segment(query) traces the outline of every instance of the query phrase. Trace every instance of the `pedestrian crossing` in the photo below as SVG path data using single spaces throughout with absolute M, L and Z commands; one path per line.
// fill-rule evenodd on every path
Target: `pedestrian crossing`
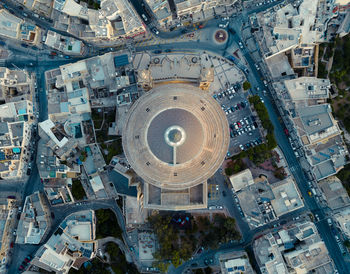
M 151 36 L 153 37 L 148 37 L 142 40 L 135 41 L 134 44 L 135 47 L 140 47 L 156 45 L 173 43 L 182 42 L 197 41 L 199 38 L 199 36 L 195 34 L 194 33 L 193 37 L 189 37 L 188 34 L 185 34 L 175 38 L 169 39 L 160 39 L 162 38 Z

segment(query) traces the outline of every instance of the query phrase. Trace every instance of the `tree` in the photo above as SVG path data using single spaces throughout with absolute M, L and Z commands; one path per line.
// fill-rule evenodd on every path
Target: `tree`
M 182 262 L 180 261 L 182 261 L 180 255 L 179 250 L 175 250 L 172 255 L 172 263 L 174 266 L 176 268 L 181 265 Z
M 247 81 L 246 80 L 243 84 L 243 89 L 246 90 L 250 89 L 251 88 L 251 84 Z
M 113 242 L 108 242 L 106 248 L 106 250 L 109 255 L 114 258 L 118 257 L 120 254 L 120 250 L 118 246 Z
M 96 224 L 96 238 L 99 239 L 110 236 L 117 238 L 121 238 L 122 232 L 120 228 L 114 212 L 109 209 L 100 209 L 95 211 L 97 221 Z
M 233 169 L 229 167 L 225 168 L 225 173 L 228 177 L 229 176 L 233 175 Z
M 205 273 L 206 274 L 211 274 L 213 271 L 211 267 L 207 267 L 204 269 Z
M 80 180 L 78 179 L 73 179 L 72 182 L 72 194 L 75 200 L 81 200 L 86 196 L 85 191 L 82 185 Z
M 350 248 L 350 241 L 348 239 L 344 241 L 343 244 L 348 248 Z
M 281 180 L 285 178 L 286 176 L 286 175 L 285 171 L 283 167 L 279 167 L 281 168 L 276 169 L 274 173 L 274 176 L 279 179 Z

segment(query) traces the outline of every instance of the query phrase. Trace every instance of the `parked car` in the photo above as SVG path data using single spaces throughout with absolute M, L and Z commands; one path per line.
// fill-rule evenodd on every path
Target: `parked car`
M 329 217 L 327 220 L 328 225 L 331 226 L 332 226 L 332 221 Z
M 229 22 L 228 20 L 227 22 L 223 24 L 221 22 L 218 26 L 221 28 L 226 28 L 228 26 Z
M 148 20 L 148 19 L 145 14 L 143 14 L 141 15 L 145 22 L 149 21 Z
M 153 30 L 151 31 L 157 35 L 159 34 L 159 31 L 155 28 L 150 29 Z

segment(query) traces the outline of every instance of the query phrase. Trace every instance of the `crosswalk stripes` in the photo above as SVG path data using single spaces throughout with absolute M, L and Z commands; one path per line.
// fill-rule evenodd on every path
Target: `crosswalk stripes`
M 157 37 L 153 37 L 153 36 L 143 39 L 144 40 L 135 41 L 134 44 L 135 47 L 139 47 L 155 45 L 172 43 L 177 42 L 181 42 L 195 40 L 199 38 L 200 37 L 190 38 L 185 35 L 183 35 L 172 39 L 162 39 Z

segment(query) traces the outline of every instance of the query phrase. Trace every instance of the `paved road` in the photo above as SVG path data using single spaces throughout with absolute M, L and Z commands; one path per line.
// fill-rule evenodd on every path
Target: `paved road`
M 9 0 L 2 0 L 1 3 L 8 10 L 16 16 L 22 19 L 29 20 L 44 30 L 51 30 L 63 35 L 70 37 L 74 37 L 74 38 L 82 41 L 86 44 L 87 44 L 84 40 L 71 34 L 67 32 L 56 29 L 52 26 L 54 25 L 51 19 L 41 16 L 38 18 L 34 16 L 34 13 L 23 5 L 21 5 L 18 3 L 15 4 L 13 1 Z
M 244 57 L 248 63 L 250 72 L 248 76 L 248 79 L 251 83 L 253 87 L 259 87 L 261 92 L 256 92 L 254 88 L 254 93 L 259 95 L 263 99 L 268 111 L 271 121 L 274 126 L 274 133 L 278 144 L 284 154 L 290 169 L 297 183 L 303 197 L 306 207 L 314 213 L 319 215 L 320 219 L 324 220 L 326 216 L 325 213 L 325 208 L 320 208 L 313 197 L 311 197 L 307 194 L 308 188 L 307 182 L 308 180 L 304 174 L 300 164 L 296 157 L 289 141 L 284 133 L 283 128 L 279 121 L 279 115 L 269 97 L 263 95 L 261 91 L 267 88 L 265 88 L 258 72 L 255 67 L 255 63 L 249 54 L 247 52 Z M 350 273 L 350 266 L 345 262 L 338 246 L 331 231 L 331 230 L 326 221 L 321 221 L 316 224 L 320 234 L 326 245 L 334 262 L 338 269 L 339 273 Z M 239 23 L 241 19 L 235 18 L 230 25 L 236 32 L 233 39 L 237 42 L 241 39 L 240 35 L 241 31 Z
M 277 225 L 283 221 L 289 222 L 295 217 L 302 216 L 301 219 L 309 219 L 305 214 L 305 210 L 303 208 L 290 213 L 283 216 L 280 219 L 263 226 L 256 228 L 256 229 L 244 231 L 244 240 L 238 243 L 230 243 L 221 245 L 218 249 L 214 250 L 210 250 L 204 251 L 199 255 L 195 256 L 192 260 L 187 261 L 177 268 L 175 269 L 171 266 L 169 273 L 175 274 L 179 274 L 183 273 L 186 269 L 191 267 L 191 264 L 196 264 L 199 266 L 205 266 L 205 260 L 211 258 L 214 260 L 213 265 L 218 265 L 218 258 L 220 254 L 234 250 L 243 250 L 252 248 L 252 244 L 254 239 L 277 228 L 272 228 L 276 223 Z
M 306 208 L 319 215 L 321 219 L 316 225 L 340 273 L 350 273 L 349 265 L 345 263 L 328 225 L 325 219 L 324 209 L 319 207 L 315 200 L 307 195 L 307 180 L 301 167 L 293 152 L 288 140 L 284 134 L 283 129 L 278 120 L 279 116 L 269 98 L 259 94 L 264 100 L 272 122 L 275 128 L 275 135 L 279 145 L 285 155 L 289 166 L 296 180 L 305 202 Z M 241 38 L 241 27 L 243 22 L 247 23 L 247 15 L 254 12 L 258 12 L 283 1 L 279 1 L 272 4 L 262 7 L 253 8 L 249 10 L 245 10 L 242 14 L 231 19 L 230 27 L 236 31 L 235 35 L 230 34 L 229 42 L 226 45 L 218 46 L 208 42 L 200 42 L 163 44 L 156 46 L 149 46 L 137 48 L 137 51 L 146 50 L 162 49 L 187 50 L 200 49 L 212 51 L 218 54 L 225 55 L 225 49 L 233 43 L 237 43 Z M 24 67 L 28 68 L 28 60 L 34 61 L 33 67 L 41 77 L 40 80 L 41 87 L 44 87 L 44 81 L 43 72 L 48 69 L 73 61 L 49 60 L 47 56 L 28 56 L 28 50 L 20 48 L 16 45 L 9 49 L 14 51 L 16 58 L 8 61 L 6 65 L 14 64 L 19 67 Z M 111 208 L 115 211 L 119 223 L 123 229 L 123 234 L 126 241 L 128 241 L 125 232 L 125 228 L 124 219 L 119 209 L 113 205 L 116 202 L 109 200 L 89 202 L 87 205 L 79 206 L 72 205 L 53 208 L 56 217 L 48 237 L 49 237 L 63 219 L 68 215 L 74 212 L 85 209 Z M 13 250 L 15 261 L 11 266 L 10 273 L 15 273 L 22 260 L 26 255 L 35 253 L 39 246 L 27 245 L 15 246 Z M 247 61 L 250 72 L 248 78 L 254 87 L 259 87 L 261 91 L 264 87 L 259 74 L 256 70 L 253 61 L 248 52 L 245 52 L 245 57 Z M 42 189 L 36 167 L 35 167 L 23 193 L 24 195 L 28 195 L 39 189 Z M 196 260 L 202 264 L 205 258 L 213 257 L 217 252 L 221 252 L 230 249 L 242 249 L 242 245 L 238 244 L 229 244 L 221 247 L 219 250 L 213 250 L 202 253 Z M 244 241 L 244 246 L 249 247 L 253 238 L 267 228 L 267 225 L 253 230 L 243 229 Z M 46 119 L 47 115 L 47 105 L 45 92 L 43 91 L 39 94 L 40 100 L 40 120 Z M 236 217 L 240 227 L 244 229 L 245 225 L 237 214 L 237 211 L 228 199 L 224 199 L 224 204 L 232 215 Z M 51 23 L 45 20 L 35 18 L 28 10 L 29 18 L 45 29 L 52 29 Z M 172 32 L 161 32 L 158 37 L 165 38 L 171 38 L 179 36 L 182 30 L 177 30 Z M 13 5 L 7 0 L 3 0 L 17 15 L 22 13 L 17 6 Z M 176 269 L 174 273 L 180 273 L 193 262 L 189 261 Z M 208 30 L 218 24 L 218 20 L 212 19 L 205 25 Z M 58 31 L 59 33 L 70 36 L 70 34 Z M 291 218 L 292 214 L 284 217 L 285 219 Z M 193 29 L 187 28 L 190 32 Z
M 91 210 L 95 210 L 103 208 L 108 208 L 112 210 L 115 214 L 117 218 L 119 225 L 122 229 L 123 235 L 123 239 L 126 244 L 124 251 L 132 245 L 126 234 L 124 217 L 114 199 L 105 199 L 103 200 L 87 201 L 82 204 L 78 206 L 75 204 L 67 204 L 60 206 L 51 207 L 51 211 L 55 214 L 55 218 L 52 220 L 52 224 L 50 229 L 46 236 L 42 242 L 45 243 L 51 236 L 56 230 L 60 224 L 65 218 L 71 214 L 79 211 L 91 209 Z M 8 273 L 17 273 L 17 271 L 24 258 L 28 255 L 33 255 L 39 249 L 40 245 L 20 245 L 16 244 L 12 251 L 12 258 L 17 258 L 11 263 Z M 133 253 L 127 252 L 137 266 L 140 267 L 136 261 Z
M 101 249 L 104 254 L 105 250 L 105 245 L 109 242 L 113 242 L 118 245 L 121 250 L 124 254 L 127 262 L 132 263 L 134 262 L 130 253 L 130 250 L 126 247 L 125 246 L 124 242 L 118 238 L 112 237 L 105 237 L 107 238 L 99 239 L 98 241 L 97 248 L 101 248 Z

